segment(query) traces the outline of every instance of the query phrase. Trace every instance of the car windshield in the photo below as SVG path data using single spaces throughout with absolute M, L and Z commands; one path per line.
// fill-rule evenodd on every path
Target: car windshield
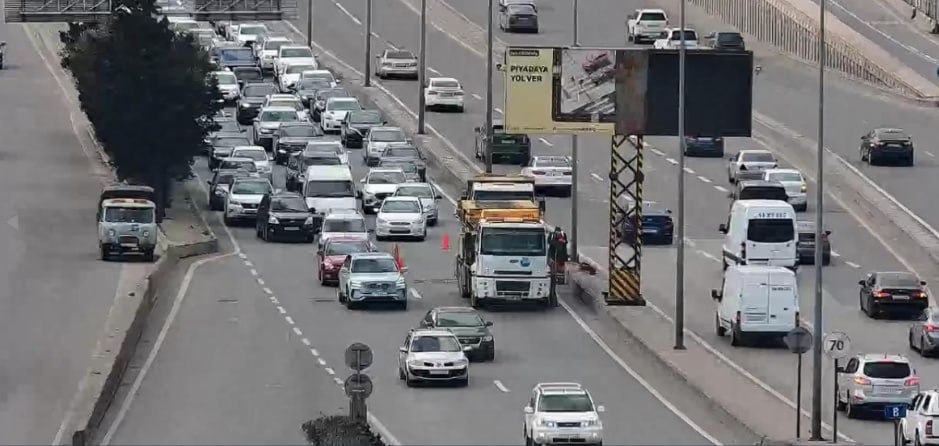
M 638 20 L 643 21 L 667 21 L 665 14 L 660 12 L 643 12 Z
M 792 219 L 751 219 L 748 224 L 747 239 L 749 241 L 760 243 L 780 243 L 791 242 L 795 236 L 794 224 Z
M 362 258 L 354 261 L 351 268 L 351 272 L 356 273 L 389 273 L 398 272 L 395 260 L 391 258 Z
M 262 195 L 271 192 L 271 184 L 265 181 L 246 181 L 235 183 L 232 190 L 232 194 L 239 195 L 237 194 L 254 195 Z
M 460 88 L 460 84 L 458 82 L 450 80 L 437 80 L 432 83 L 432 87 L 449 88 Z
M 742 43 L 743 39 L 741 35 L 737 33 L 728 33 L 722 32 L 717 35 L 717 40 L 718 42 L 731 44 L 736 43 Z
M 287 48 L 281 50 L 281 57 L 286 58 L 314 58 L 313 54 L 311 49 L 305 48 Z M 314 67 L 310 69 L 315 69 Z
M 357 110 L 361 109 L 361 108 L 357 100 L 339 100 L 333 101 L 327 104 L 327 109 L 330 110 L 344 111 Z
M 458 339 L 454 336 L 434 336 L 426 335 L 415 337 L 412 342 L 410 351 L 415 353 L 430 352 L 455 352 L 462 351 L 462 347 Z
M 571 163 L 566 159 L 538 159 L 533 167 L 571 167 Z
M 560 394 L 556 395 L 550 394 L 545 394 L 539 399 L 538 408 L 538 412 L 588 412 L 593 411 L 593 405 L 589 397 L 584 394 Z
M 478 314 L 471 312 L 439 312 L 437 315 L 437 327 L 475 327 L 484 326 L 485 324 Z
M 284 107 L 293 108 L 298 111 L 299 111 L 304 109 L 303 105 L 299 101 L 291 99 L 279 99 L 271 101 L 268 105 L 274 107 Z
M 311 65 L 292 65 L 287 68 L 286 73 L 289 74 L 301 74 L 305 71 L 313 70 L 316 68 Z
M 264 79 L 259 69 L 252 68 L 244 69 L 236 70 L 233 72 L 236 78 L 240 80 L 247 81 L 259 81 Z
M 266 27 L 259 25 L 242 25 L 239 29 L 239 34 L 244 35 L 254 35 L 265 34 L 267 31 Z
M 390 51 L 386 54 L 388 59 L 414 59 L 416 58 L 411 52 L 407 51 Z
M 257 172 L 257 168 L 254 162 L 246 160 L 242 161 L 222 160 L 219 165 L 219 169 L 244 170 L 251 173 Z
M 330 82 L 334 81 L 334 78 L 330 72 L 324 72 L 315 71 L 311 72 L 301 73 L 303 79 L 311 79 L 325 81 Z
M 227 48 L 219 51 L 219 57 L 222 62 L 241 62 L 254 61 L 254 52 L 249 48 Z
M 414 147 L 390 147 L 385 149 L 382 157 L 411 158 L 419 158 L 420 154 L 418 150 Z
M 217 137 L 212 141 L 212 145 L 218 147 L 233 147 L 238 146 L 251 145 L 251 142 L 245 137 Z
M 213 184 L 220 185 L 231 185 L 238 176 L 239 175 L 233 174 L 224 174 L 222 175 L 218 175 L 215 180 Z
M 355 197 L 355 190 L 351 181 L 335 180 L 337 181 L 323 181 L 313 180 L 306 183 L 306 197 L 325 197 L 330 198 Z
M 322 231 L 330 233 L 363 233 L 367 232 L 366 223 L 364 219 L 359 218 L 357 219 L 327 219 L 323 224 Z
M 529 5 L 523 4 L 513 4 L 508 6 L 508 10 L 509 14 L 514 15 L 534 15 L 535 11 L 533 7 Z
M 278 51 L 281 46 L 292 43 L 291 42 L 278 40 L 279 41 L 269 41 L 265 43 L 263 51 Z
M 405 163 L 399 162 L 394 163 L 381 163 L 380 166 L 385 167 L 390 167 L 402 169 L 406 174 L 414 174 L 418 173 L 418 169 L 415 163 L 409 162 Z
M 266 122 L 280 122 L 297 121 L 298 119 L 296 111 L 279 111 L 264 111 L 261 115 L 260 120 Z
M 371 141 L 380 142 L 393 142 L 406 141 L 406 136 L 403 131 L 399 130 L 374 130 L 368 134 Z
M 486 255 L 509 256 L 530 256 L 535 257 L 545 255 L 546 243 L 546 236 L 543 229 L 493 228 L 484 228 L 481 234 L 481 254 Z
M 535 200 L 534 193 L 530 191 L 492 191 L 476 190 L 473 199 L 479 201 L 501 201 L 524 200 Z
M 425 198 L 434 198 L 434 194 L 430 186 L 402 186 L 397 189 L 395 196 L 403 196 Z
M 222 72 L 220 73 L 215 73 L 214 75 L 219 85 L 236 85 L 238 80 L 233 73 L 227 72 Z
M 270 84 L 265 84 L 261 85 L 252 85 L 245 87 L 243 92 L 244 96 L 251 97 L 263 97 L 272 94 L 276 94 L 278 92 L 275 86 Z
M 380 112 L 372 111 L 362 111 L 354 113 L 350 116 L 350 121 L 354 124 L 379 124 L 383 122 L 383 118 Z
M 316 79 L 303 79 L 298 83 L 297 89 L 305 91 L 322 89 L 323 88 L 328 88 L 332 85 L 328 82 Z
M 685 30 L 683 33 L 678 31 L 674 31 L 671 36 L 671 40 L 676 41 L 681 40 L 683 34 L 686 41 L 690 41 L 697 40 L 697 36 L 695 31 L 691 30 Z
M 879 282 L 882 287 L 915 288 L 918 288 L 920 282 L 916 276 L 908 273 L 881 273 L 879 276 Z
M 313 155 L 303 156 L 303 162 L 305 166 L 322 166 L 341 165 L 342 163 L 341 159 L 337 156 L 332 156 L 324 153 L 319 155 Z
M 283 197 L 281 198 L 273 198 L 271 204 L 271 210 L 277 212 L 309 212 L 308 208 L 304 200 L 299 197 Z
M 771 173 L 767 175 L 767 181 L 788 182 L 802 182 L 803 180 L 801 174 L 792 172 L 786 172 L 782 173 Z
M 154 219 L 154 212 L 152 208 L 111 207 L 110 206 L 105 209 L 105 221 L 108 222 L 131 223 L 153 223 Z
M 864 375 L 871 378 L 890 379 L 902 379 L 911 376 L 911 369 L 908 363 L 890 361 L 866 362 L 862 370 Z
M 250 159 L 254 161 L 268 161 L 267 153 L 263 150 L 234 150 L 231 157 L 246 158 Z
M 351 254 L 358 253 L 369 252 L 369 248 L 367 242 L 363 242 L 357 241 L 353 242 L 341 241 L 332 241 L 327 244 L 324 253 L 327 256 L 349 255 Z
M 371 172 L 368 177 L 368 184 L 398 184 L 407 182 L 403 172 Z
M 318 136 L 315 127 L 311 126 L 301 125 L 296 125 L 292 126 L 282 126 L 280 129 L 280 133 L 282 137 L 314 137 Z
M 413 201 L 386 200 L 382 206 L 380 212 L 385 213 L 421 213 L 420 203 Z
M 761 152 L 750 152 L 748 153 L 743 153 L 741 156 L 742 161 L 751 162 L 775 162 L 775 158 L 771 153 Z

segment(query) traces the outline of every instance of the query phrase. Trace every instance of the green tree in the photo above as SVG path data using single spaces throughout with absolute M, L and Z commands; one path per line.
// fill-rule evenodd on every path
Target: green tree
M 211 118 L 222 106 L 216 82 L 208 75 L 213 69 L 206 54 L 189 35 L 178 35 L 169 29 L 165 19 L 158 22 L 155 18 L 154 0 L 127 0 L 117 7 L 107 21 L 99 25 L 73 24 L 59 35 L 64 45 L 61 64 L 72 73 L 79 93 L 79 101 L 104 149 L 109 154 L 119 179 L 148 184 L 157 190 L 158 209 L 162 212 L 166 205 L 172 180 L 189 178 L 194 157 L 206 149 L 205 136 L 218 127 Z

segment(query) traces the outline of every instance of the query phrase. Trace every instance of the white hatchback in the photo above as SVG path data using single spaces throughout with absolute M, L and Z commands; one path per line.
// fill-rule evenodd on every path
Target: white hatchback
M 394 237 L 412 237 L 422 241 L 426 238 L 426 230 L 427 224 L 420 198 L 416 197 L 392 196 L 384 200 L 377 214 L 375 234 L 378 240 Z

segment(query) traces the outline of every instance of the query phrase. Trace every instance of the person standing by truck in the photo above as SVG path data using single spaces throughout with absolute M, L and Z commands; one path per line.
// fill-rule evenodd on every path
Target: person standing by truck
M 568 242 L 567 235 L 558 225 L 549 236 L 549 255 L 551 260 L 554 279 L 555 283 L 562 284 L 566 283 L 565 266 L 569 258 L 568 247 L 567 249 Z

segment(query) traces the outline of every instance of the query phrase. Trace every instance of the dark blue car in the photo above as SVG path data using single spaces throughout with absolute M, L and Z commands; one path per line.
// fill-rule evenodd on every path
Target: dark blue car
M 673 244 L 674 224 L 671 215 L 671 211 L 662 207 L 657 202 L 645 201 L 643 203 L 641 231 L 642 229 L 642 244 L 662 244 L 669 245 Z M 635 237 L 635 225 L 632 219 L 628 218 L 623 220 L 618 232 L 621 238 L 625 240 Z
M 722 137 L 685 136 L 685 156 L 708 157 L 724 157 L 724 143 Z

